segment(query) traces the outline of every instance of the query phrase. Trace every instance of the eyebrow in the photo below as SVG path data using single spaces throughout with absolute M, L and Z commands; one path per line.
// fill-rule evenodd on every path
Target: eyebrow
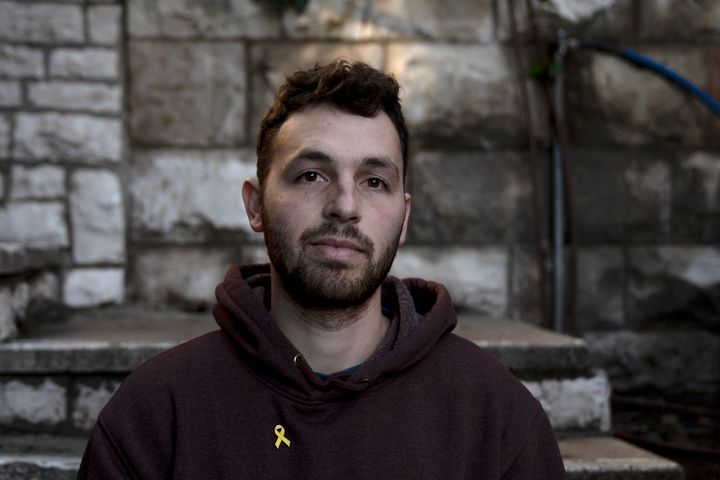
M 330 155 L 320 150 L 310 149 L 308 150 L 303 150 L 293 157 L 288 164 L 288 168 L 301 161 L 313 161 L 325 164 L 331 164 L 336 162 Z M 399 179 L 400 173 L 396 164 L 392 161 L 390 157 L 384 156 L 369 156 L 371 157 L 366 157 L 361 160 L 361 165 L 367 167 L 373 167 L 391 170 Z

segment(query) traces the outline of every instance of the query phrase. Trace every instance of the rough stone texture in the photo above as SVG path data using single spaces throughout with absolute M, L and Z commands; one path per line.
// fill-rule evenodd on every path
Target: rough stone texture
M 55 202 L 42 202 L 26 201 L 9 203 L 0 209 L 0 225 L 4 225 L 0 232 L 0 241 L 12 241 L 21 242 L 32 248 L 60 248 L 67 247 L 69 243 L 63 204 Z
M 631 394 L 639 392 L 645 396 L 657 394 L 676 401 L 683 401 L 689 404 L 715 406 L 720 390 L 720 365 L 717 360 L 720 356 L 720 336 L 707 330 L 667 329 L 655 329 L 647 331 L 635 332 L 624 330 L 589 334 L 585 337 L 598 364 L 607 371 L 615 392 L 622 394 Z
M 30 83 L 28 87 L 28 97 L 32 105 L 46 108 L 68 110 L 81 110 L 100 113 L 119 113 L 121 108 L 121 92 L 118 86 L 90 83 L 84 83 L 60 81 Z
M 161 303 L 172 303 L 184 305 L 209 305 L 213 303 L 215 287 L 221 282 L 229 266 L 236 263 L 254 263 L 252 252 L 247 256 L 244 247 L 223 248 L 204 246 L 200 247 L 149 249 L 142 249 L 134 255 L 131 271 L 132 272 L 131 283 L 134 288 L 134 297 L 141 302 Z
M 453 153 L 437 151 L 433 152 L 418 152 L 410 162 L 410 191 L 413 196 L 413 208 L 410 219 L 410 237 L 412 241 L 446 243 L 502 243 L 518 238 L 531 239 L 530 196 L 530 181 L 526 158 L 521 153 L 509 152 L 488 153 L 476 152 Z
M 116 175 L 107 171 L 81 170 L 75 172 L 72 178 L 72 190 L 70 202 L 73 242 L 72 248 L 74 261 L 78 264 L 89 264 L 101 262 L 122 263 L 125 258 L 125 224 L 122 193 L 119 180 Z
M 19 159 L 33 159 L 66 160 L 90 162 L 119 161 L 121 157 L 122 127 L 120 120 L 94 117 L 88 115 L 51 113 L 39 114 L 21 113 L 16 117 L 15 142 L 13 156 Z
M 17 325 L 16 325 L 14 312 L 12 306 L 12 290 L 8 287 L 2 287 L 0 290 L 0 342 L 1 342 L 14 338 L 17 334 Z
M 114 80 L 118 78 L 118 55 L 117 51 L 112 49 L 94 48 L 77 49 L 65 48 L 59 48 L 54 50 L 50 53 L 49 70 L 52 77 L 60 78 Z
M 509 315 L 512 319 L 538 325 L 544 326 L 541 311 L 541 306 L 537 260 L 537 254 L 535 246 L 530 244 L 522 244 L 512 249 L 512 258 L 509 270 L 510 280 Z M 550 299 L 550 285 L 548 285 L 546 293 Z
M 84 40 L 82 11 L 80 6 L 72 5 L 46 4 L 32 4 L 2 1 L 0 5 L 0 39 L 15 41 L 24 41 L 51 44 L 56 43 L 80 43 Z
M 28 262 L 28 253 L 26 248 L 22 243 L 8 242 L 0 242 L 0 275 L 19 273 L 24 271 Z
M 233 146 L 245 142 L 246 89 L 245 56 L 244 45 L 237 43 L 204 43 L 132 42 L 129 47 L 130 89 L 130 129 L 133 140 L 145 144 L 179 146 Z
M 26 167 L 17 165 L 12 168 L 12 184 L 10 188 L 10 199 L 48 199 L 62 197 L 65 195 L 65 170 L 56 166 L 45 165 L 33 167 Z
M 577 331 L 583 332 L 605 326 L 609 327 L 622 325 L 624 321 L 624 312 L 623 295 L 625 284 L 625 263 L 622 249 L 611 247 L 581 248 L 578 253 L 577 313 L 576 325 Z
M 478 249 L 457 247 L 448 247 L 441 249 L 426 247 L 404 247 L 399 250 L 392 268 L 392 274 L 401 278 L 410 277 L 417 277 L 435 281 L 443 284 L 448 288 L 456 308 L 460 310 L 470 310 L 494 317 L 502 317 L 506 315 L 508 294 L 507 290 L 508 254 L 505 249 L 497 248 Z
M 572 156 L 574 207 L 577 236 L 580 244 L 599 244 L 611 242 L 640 242 L 669 240 L 672 197 L 670 161 L 633 152 L 621 155 L 613 151 L 575 151 Z
M 124 271 L 120 268 L 87 268 L 83 269 L 73 269 L 68 272 L 65 279 L 63 298 L 64 303 L 71 307 L 81 308 L 122 302 L 124 298 Z
M 6 158 L 9 156 L 10 140 L 10 125 L 6 118 L 0 115 L 0 158 Z
M 687 327 L 697 326 L 715 328 L 720 324 L 720 249 L 716 247 L 670 246 L 660 247 L 639 247 L 629 250 L 628 321 L 635 325 L 659 321 Z
M 21 421 L 38 425 L 57 425 L 65 420 L 67 400 L 65 387 L 56 383 L 49 378 L 45 378 L 40 384 L 16 380 L 0 381 L 0 421 L 5 426 L 12 422 Z
M 709 151 L 702 151 L 692 153 L 680 159 L 678 167 L 673 173 L 672 239 L 677 241 L 716 242 L 720 239 L 720 156 L 717 152 Z
M 712 114 L 702 104 L 650 71 L 638 68 L 624 61 L 609 55 L 589 52 L 572 63 L 569 69 L 567 102 L 568 122 L 572 138 L 579 143 L 596 146 L 612 144 L 628 146 L 651 146 L 661 144 L 703 145 L 711 135 Z M 640 53 L 667 66 L 702 88 L 708 89 L 710 83 L 709 64 L 709 49 L 686 47 L 648 47 L 636 49 Z
M 0 107 L 9 107 L 18 106 L 21 102 L 21 96 L 20 83 L 16 82 L 6 81 L 0 81 Z
M 702 39 L 716 39 L 720 33 L 720 2 L 716 0 L 699 0 L 688 2 L 682 2 L 663 0 L 662 1 L 644 2 L 641 11 L 639 34 L 641 38 L 649 40 L 665 41 L 669 38 L 674 40 L 681 39 L 686 39 L 696 42 Z
M 382 66 L 383 60 L 383 51 L 381 46 L 376 44 L 363 44 L 359 45 L 336 43 L 288 43 L 280 45 L 276 43 L 261 43 L 253 46 L 251 50 L 251 63 L 250 67 L 252 96 L 251 100 L 252 112 L 250 120 L 250 136 L 255 137 L 261 121 L 272 103 L 275 91 L 282 83 L 288 74 L 301 67 L 310 67 L 317 63 L 326 63 L 338 57 L 342 57 L 351 60 L 359 60 L 378 68 Z
M 292 8 L 284 9 L 282 19 L 283 31 L 289 38 L 316 38 L 357 40 L 371 38 L 379 33 L 369 20 L 371 2 L 364 0 L 349 2 L 341 0 L 316 0 L 308 4 L 303 12 L 299 12 Z
M 240 194 L 243 181 L 255 174 L 255 153 L 249 150 L 229 151 L 191 151 L 156 150 L 136 153 L 133 165 L 130 193 L 132 201 L 132 238 L 160 238 L 171 241 L 181 242 L 206 238 L 214 238 L 225 233 L 235 238 L 251 232 Z
M 603 372 L 597 372 L 591 377 L 581 377 L 561 380 L 547 379 L 536 382 L 523 381 L 526 387 L 541 403 L 548 416 L 553 428 L 561 430 L 599 430 L 605 432 L 610 430 L 610 385 L 606 376 Z
M 89 38 L 92 43 L 107 45 L 116 45 L 120 39 L 121 25 L 121 6 L 92 6 L 87 10 L 88 20 Z
M 436 44 L 389 45 L 387 52 L 387 69 L 396 76 L 402 86 L 401 95 L 406 121 L 417 145 L 428 146 L 468 146 L 486 149 L 522 145 L 526 138 L 520 113 L 516 78 L 510 50 L 496 45 L 488 46 Z M 546 122 L 536 121 L 535 125 L 542 126 Z M 540 127 L 538 135 L 543 135 Z
M 42 77 L 44 73 L 43 56 L 42 50 L 35 48 L 29 48 L 20 46 L 0 45 L 0 76 L 12 78 L 38 78 Z
M 198 38 L 273 38 L 279 37 L 280 29 L 279 14 L 266 2 L 258 2 L 250 0 L 231 0 L 220 2 L 197 2 L 190 0 L 129 0 L 128 5 L 128 25 L 129 33 L 132 38 L 140 38 L 155 37 L 181 39 Z
M 382 37 L 401 38 L 418 38 L 438 40 L 458 40 L 485 43 L 492 41 L 493 37 L 493 6 L 491 0 L 484 0 L 469 2 L 438 2 L 431 0 L 381 0 L 375 3 L 372 19 L 377 35 Z
M 616 43 L 623 39 L 633 40 L 635 35 L 634 0 L 582 0 L 578 1 L 550 0 L 551 1 L 534 2 L 538 29 L 542 37 L 548 39 L 555 39 L 558 28 L 563 28 L 569 36 L 586 40 L 607 41 L 611 39 Z M 510 41 L 511 37 L 510 17 L 506 1 L 498 1 L 497 6 L 497 17 L 496 38 L 501 41 Z M 531 32 L 527 20 L 527 11 L 525 7 L 525 2 L 515 2 L 515 14 L 519 33 L 523 38 L 530 39 Z
M 25 282 L 21 282 L 14 287 L 11 301 L 11 305 L 17 319 L 18 318 L 26 317 L 28 307 L 30 300 L 30 288 L 29 284 Z
M 105 405 L 119 386 L 119 382 L 105 381 L 101 381 L 96 385 L 78 384 L 76 387 L 77 392 L 73 403 L 71 416 L 73 425 L 77 428 L 88 432 L 94 425 L 100 412 Z

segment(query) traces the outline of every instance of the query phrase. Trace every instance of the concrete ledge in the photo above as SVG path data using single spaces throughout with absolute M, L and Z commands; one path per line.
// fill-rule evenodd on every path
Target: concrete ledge
M 588 372 L 591 366 L 589 351 L 585 342 L 580 339 L 546 330 L 529 324 L 499 320 L 465 314 L 461 314 L 454 333 L 471 341 L 494 355 L 517 375 L 523 377 L 544 376 L 548 373 L 568 374 L 572 376 L 580 372 Z
M 682 480 L 684 476 L 682 468 L 676 463 L 658 456 L 652 453 L 615 438 L 609 437 L 581 437 L 575 438 L 560 439 L 559 444 L 567 472 L 566 480 Z
M 0 374 L 59 373 L 128 372 L 150 358 L 180 343 L 218 328 L 209 312 L 196 314 L 137 306 L 126 306 L 73 313 L 66 321 L 42 326 L 10 343 L 0 345 Z M 529 380 L 546 376 L 550 373 L 571 376 L 589 372 L 590 361 L 587 347 L 582 340 L 546 331 L 527 324 L 466 316 L 462 316 L 455 333 L 469 339 L 494 355 L 518 375 Z
M 33 455 L 18 454 L 18 455 L 0 455 L 0 478 L 7 480 L 25 480 L 29 479 L 38 480 L 70 480 L 75 479 L 80 465 L 79 457 L 57 456 Z

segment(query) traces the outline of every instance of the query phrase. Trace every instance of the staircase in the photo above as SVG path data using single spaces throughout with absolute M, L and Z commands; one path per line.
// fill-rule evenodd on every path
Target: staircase
M 76 313 L 64 321 L 37 327 L 29 334 L 0 347 L 0 479 L 65 480 L 75 477 L 87 436 L 100 410 L 127 373 L 145 360 L 183 341 L 216 328 L 210 314 L 193 314 L 133 306 Z M 513 371 L 542 403 L 557 433 L 567 472 L 567 478 L 574 480 L 682 480 L 682 469 L 676 464 L 609 436 L 610 421 L 609 384 L 603 372 L 592 369 L 588 349 L 582 340 L 545 331 L 529 325 L 463 315 L 455 332 L 491 352 Z

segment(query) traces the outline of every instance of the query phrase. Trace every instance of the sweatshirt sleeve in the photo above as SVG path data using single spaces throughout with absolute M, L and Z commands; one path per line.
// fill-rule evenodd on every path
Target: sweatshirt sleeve
M 126 479 L 159 480 L 172 477 L 173 459 L 174 417 L 174 406 L 172 396 L 161 382 L 148 381 L 143 375 L 134 372 L 130 375 L 101 412 L 89 440 L 79 469 L 78 480 L 91 479 Z
M 563 462 L 554 433 L 545 412 L 539 407 L 529 425 L 524 448 L 519 452 L 507 471 L 502 475 L 502 480 L 561 480 L 565 478 L 565 471 Z

